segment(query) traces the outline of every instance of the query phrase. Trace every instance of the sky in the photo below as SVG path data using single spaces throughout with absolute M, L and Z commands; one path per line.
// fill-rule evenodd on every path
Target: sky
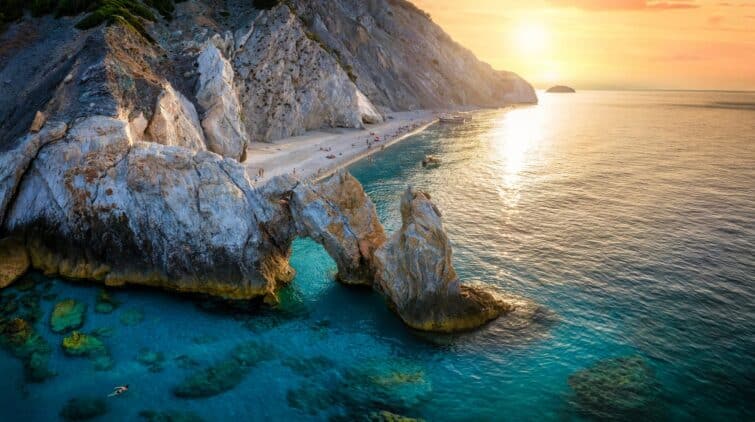
M 557 83 L 584 89 L 690 89 L 755 90 L 755 0 L 478 0 L 470 1 L 448 0 L 410 0 L 425 11 L 456 40 L 496 68 L 515 71 L 541 89 Z

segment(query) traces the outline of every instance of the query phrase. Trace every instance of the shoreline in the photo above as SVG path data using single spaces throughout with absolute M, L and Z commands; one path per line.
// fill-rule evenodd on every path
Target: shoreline
M 347 129 L 343 128 L 325 129 L 310 131 L 300 136 L 290 137 L 277 140 L 270 143 L 254 142 L 247 149 L 247 159 L 243 164 L 250 180 L 254 186 L 259 186 L 274 177 L 283 174 L 293 174 L 303 180 L 320 181 L 342 168 L 346 167 L 411 136 L 420 133 L 439 121 L 434 110 L 419 110 L 418 111 L 400 112 L 386 114 L 386 120 L 382 123 L 365 125 L 365 129 Z

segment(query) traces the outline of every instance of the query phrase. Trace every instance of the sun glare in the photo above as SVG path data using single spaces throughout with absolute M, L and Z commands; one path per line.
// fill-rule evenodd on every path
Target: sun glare
M 549 35 L 547 29 L 542 25 L 534 23 L 525 23 L 520 25 L 516 29 L 515 38 L 517 47 L 522 53 L 532 54 L 539 53 L 546 49 L 549 41 Z

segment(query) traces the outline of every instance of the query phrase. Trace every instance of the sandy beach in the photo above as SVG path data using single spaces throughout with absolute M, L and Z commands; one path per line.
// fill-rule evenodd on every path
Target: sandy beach
M 321 179 L 331 174 L 336 170 L 346 166 L 405 138 L 421 131 L 437 121 L 435 112 L 426 110 L 415 111 L 392 113 L 388 114 L 384 123 L 366 125 L 366 129 L 346 129 L 342 128 L 324 129 L 308 132 L 304 135 L 277 140 L 270 143 L 254 142 L 247 149 L 247 159 L 244 164 L 250 179 L 257 185 L 275 176 L 292 172 L 301 179 Z

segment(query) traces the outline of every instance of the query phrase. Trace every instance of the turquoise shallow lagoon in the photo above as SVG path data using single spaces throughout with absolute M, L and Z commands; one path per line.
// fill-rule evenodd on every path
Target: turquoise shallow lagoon
M 389 232 L 399 227 L 398 198 L 409 183 L 429 192 L 440 208 L 455 251 L 454 262 L 462 279 L 494 284 L 542 304 L 548 309 L 528 327 L 511 328 L 499 320 L 474 333 L 451 337 L 422 336 L 405 328 L 374 291 L 335 284 L 335 264 L 320 246 L 308 240 L 296 241 L 292 258 L 298 277 L 281 295 L 281 307 L 271 310 L 255 304 L 230 304 L 145 289 L 109 289 L 117 307 L 110 313 L 95 312 L 100 287 L 31 275 L 36 284 L 21 283 L 3 292 L 3 301 L 26 304 L 14 312 L 32 313 L 39 302 L 35 330 L 51 346 L 48 368 L 57 374 L 41 383 L 31 382 L 7 346 L 0 354 L 0 421 L 54 421 L 71 398 L 103 398 L 105 407 L 94 420 L 139 420 L 142 411 L 178 411 L 206 420 L 357 420 L 380 409 L 429 420 L 755 420 L 755 111 L 740 104 L 755 104 L 754 94 L 655 92 L 585 92 L 571 95 L 541 95 L 541 106 L 478 112 L 471 124 L 460 126 L 437 125 L 350 168 L 364 185 Z M 112 367 L 97 369 L 94 358 L 65 356 L 60 345 L 64 335 L 51 332 L 48 323 L 54 304 L 68 297 L 88 305 L 81 332 L 99 335 Z M 425 154 L 437 154 L 444 162 L 437 170 L 419 166 Z M 113 386 L 128 383 L 131 390 L 120 398 L 105 399 Z M 206 381 L 186 394 L 185 387 L 198 379 Z

